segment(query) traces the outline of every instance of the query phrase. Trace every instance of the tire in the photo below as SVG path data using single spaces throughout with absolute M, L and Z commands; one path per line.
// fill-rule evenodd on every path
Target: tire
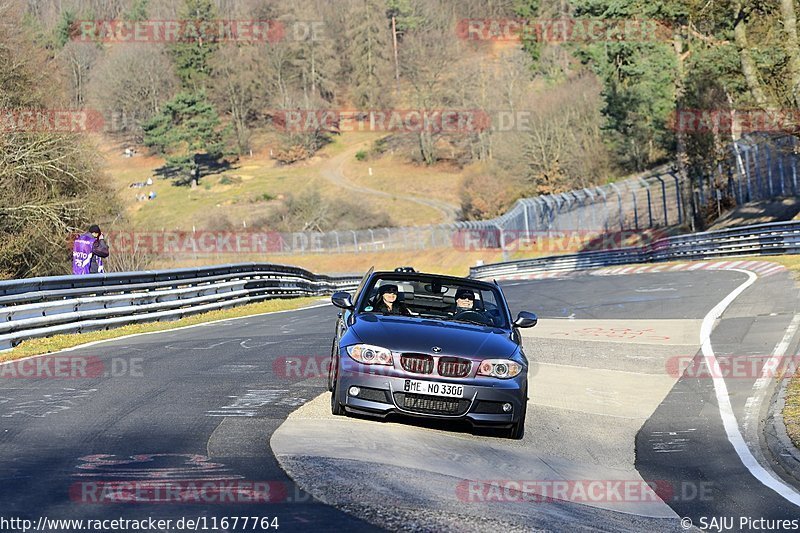
M 524 437 L 525 427 L 525 421 L 527 409 L 527 389 L 524 398 L 524 402 L 520 417 L 518 422 L 512 425 L 507 434 L 507 438 L 514 440 L 520 440 Z
M 344 416 L 346 413 L 343 405 L 337 400 L 338 394 L 338 383 L 335 377 L 334 378 L 333 388 L 331 394 L 331 411 L 332 415 L 337 416 Z
M 337 347 L 336 336 L 334 338 L 331 349 L 330 361 L 330 365 L 328 371 L 328 375 L 327 382 L 328 390 L 332 392 L 334 389 L 334 381 L 333 374 L 335 370 L 335 366 L 337 363 L 336 357 L 334 355 L 334 351 Z

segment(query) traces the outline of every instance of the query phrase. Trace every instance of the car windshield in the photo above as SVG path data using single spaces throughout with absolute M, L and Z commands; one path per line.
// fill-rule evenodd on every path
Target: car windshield
M 380 277 L 373 280 L 367 288 L 359 307 L 359 312 L 430 318 L 502 328 L 508 328 L 507 321 L 499 292 L 493 288 L 468 283 L 430 278 L 412 279 L 396 277 Z

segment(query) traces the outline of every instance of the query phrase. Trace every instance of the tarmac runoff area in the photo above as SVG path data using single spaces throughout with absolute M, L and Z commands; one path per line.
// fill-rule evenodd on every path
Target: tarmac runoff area
M 562 530 L 568 524 L 571 530 L 636 530 L 681 531 L 679 516 L 658 497 L 643 490 L 640 496 L 593 498 L 571 490 L 596 481 L 612 484 L 617 480 L 630 487 L 646 485 L 634 466 L 636 433 L 673 387 L 680 375 L 669 367 L 676 357 L 693 357 L 699 349 L 701 319 L 636 320 L 542 319 L 535 328 L 523 330 L 526 353 L 532 362 L 529 371 L 530 394 L 525 437 L 520 441 L 505 440 L 486 433 L 473 434 L 466 428 L 416 421 L 384 422 L 331 415 L 328 392 L 297 409 L 274 433 L 269 444 L 282 467 L 302 488 L 320 500 L 380 526 L 395 529 L 439 529 L 449 531 L 476 531 L 499 526 L 513 530 Z M 469 492 L 469 481 L 546 481 L 566 481 L 571 488 L 567 499 L 544 499 L 546 490 L 536 485 L 531 493 L 496 499 L 480 497 L 487 492 Z

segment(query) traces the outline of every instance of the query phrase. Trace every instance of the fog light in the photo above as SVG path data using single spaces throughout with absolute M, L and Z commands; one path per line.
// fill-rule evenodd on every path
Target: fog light
M 351 386 L 348 391 L 349 395 L 352 396 L 358 396 L 360 392 L 360 388 L 355 386 Z
M 508 403 L 504 403 L 502 406 L 503 411 L 506 412 L 511 412 L 512 410 L 512 404 Z

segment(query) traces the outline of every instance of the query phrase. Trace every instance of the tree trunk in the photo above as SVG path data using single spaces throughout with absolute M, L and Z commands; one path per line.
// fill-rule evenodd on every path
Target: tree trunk
M 395 77 L 397 85 L 399 92 L 399 71 L 398 48 L 397 36 L 396 23 L 396 17 L 392 15 L 392 23 L 393 43 L 393 47 L 395 67 Z
M 792 95 L 795 106 L 800 107 L 800 50 L 798 47 L 797 24 L 797 19 L 794 7 L 794 0 L 781 0 L 781 11 L 786 39 L 785 47 L 789 61 L 789 70 L 790 74 Z
M 687 169 L 688 157 L 686 147 L 686 133 L 681 126 L 680 120 L 685 92 L 685 70 L 683 58 L 683 37 L 679 26 L 673 34 L 673 49 L 675 54 L 677 71 L 675 79 L 675 99 L 676 127 L 676 156 L 679 181 L 683 183 L 682 199 L 684 219 L 688 221 L 693 232 L 697 229 L 699 223 L 702 229 L 702 220 L 698 220 L 698 217 L 686 216 L 688 211 L 685 206 L 691 206 L 692 213 L 697 213 L 694 203 L 694 181 L 688 174 Z
M 757 68 L 751 54 L 748 42 L 746 24 L 746 15 L 743 11 L 742 2 L 737 2 L 735 15 L 734 38 L 739 55 L 743 75 L 756 104 L 759 108 L 766 109 L 768 104 L 768 100 L 759 80 Z

